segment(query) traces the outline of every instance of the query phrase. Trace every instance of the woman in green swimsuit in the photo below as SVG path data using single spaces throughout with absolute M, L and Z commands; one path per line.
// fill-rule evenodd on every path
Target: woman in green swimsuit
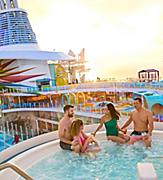
M 117 123 L 117 120 L 119 120 L 120 114 L 115 108 L 113 104 L 109 103 L 108 105 L 107 103 L 107 106 L 105 114 L 101 117 L 100 122 L 100 124 L 94 132 L 95 133 L 91 133 L 95 136 L 97 131 L 98 131 L 103 127 L 103 123 L 105 126 L 107 139 L 112 141 L 115 142 L 123 144 L 127 142 L 129 140 L 129 136 L 125 135 L 123 130 L 120 129 Z M 123 134 L 119 133 L 120 130 L 121 132 L 122 130 Z

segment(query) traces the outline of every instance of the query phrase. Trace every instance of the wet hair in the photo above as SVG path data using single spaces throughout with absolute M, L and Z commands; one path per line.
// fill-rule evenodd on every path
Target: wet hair
M 71 128 L 70 133 L 72 137 L 77 136 L 79 133 L 81 125 L 82 127 L 83 125 L 83 121 L 79 119 L 78 119 L 74 121 L 73 121 L 71 125 Z
M 73 105 L 65 105 L 63 109 L 64 111 L 65 112 L 71 108 L 75 108 L 74 107 Z
M 139 97 L 138 97 L 133 100 L 135 101 L 140 101 L 138 102 L 142 103 L 142 99 Z
M 115 108 L 113 104 L 112 103 L 108 103 L 110 104 L 107 104 L 107 107 L 110 112 L 112 118 L 116 118 L 114 119 L 119 120 L 120 114 Z

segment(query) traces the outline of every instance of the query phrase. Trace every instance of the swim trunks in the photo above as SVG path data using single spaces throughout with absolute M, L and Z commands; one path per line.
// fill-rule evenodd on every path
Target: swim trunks
M 72 151 L 71 146 L 71 144 L 63 143 L 65 142 L 60 141 L 60 147 L 65 150 L 69 150 Z
M 129 135 L 132 136 L 142 136 L 147 135 L 148 131 L 135 131 L 135 130 Z
M 148 131 L 133 131 L 130 135 L 130 143 L 132 144 L 137 141 L 143 140 L 143 136 L 147 135 Z

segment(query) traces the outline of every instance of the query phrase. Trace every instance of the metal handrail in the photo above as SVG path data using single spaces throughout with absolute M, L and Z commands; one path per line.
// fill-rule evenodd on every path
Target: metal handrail
M 33 180 L 33 178 L 29 176 L 26 172 L 19 167 L 11 163 L 7 163 L 0 165 L 0 171 L 4 169 L 11 168 L 13 170 L 25 179 L 28 180 Z

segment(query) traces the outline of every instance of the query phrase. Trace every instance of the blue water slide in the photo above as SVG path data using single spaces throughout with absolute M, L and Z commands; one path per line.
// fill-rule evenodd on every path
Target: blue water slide
M 151 111 L 152 106 L 157 103 L 161 104 L 162 106 L 163 104 L 163 95 L 154 94 L 152 95 L 144 95 L 144 97 L 147 103 L 149 111 L 150 109 Z

